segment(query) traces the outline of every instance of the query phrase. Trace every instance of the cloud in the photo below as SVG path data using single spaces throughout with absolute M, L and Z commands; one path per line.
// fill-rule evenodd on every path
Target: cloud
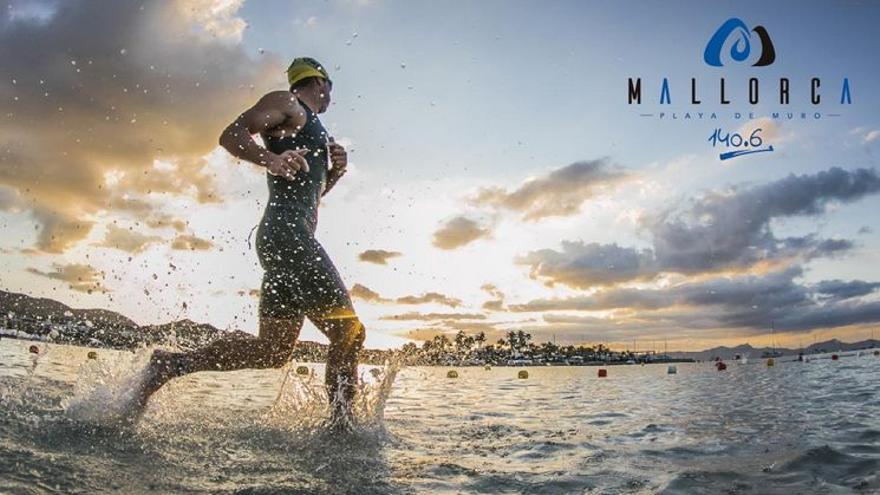
M 193 235 L 187 235 L 179 235 L 172 241 L 171 248 L 177 250 L 208 250 L 212 248 L 213 244 L 211 241 L 197 237 Z
M 381 316 L 379 320 L 398 321 L 402 320 L 415 321 L 448 320 L 482 320 L 486 319 L 486 315 L 478 313 L 430 313 L 408 312 L 409 313 Z
M 402 253 L 395 251 L 388 251 L 380 249 L 375 250 L 367 250 L 359 253 L 358 258 L 361 261 L 382 265 L 386 265 L 389 258 L 402 256 Z
M 22 205 L 20 195 L 17 190 L 8 187 L 0 186 L 0 211 L 17 211 Z
M 53 264 L 54 271 L 45 272 L 33 267 L 28 267 L 27 271 L 31 273 L 52 279 L 59 280 L 67 283 L 72 290 L 89 293 L 90 294 L 95 290 L 100 290 L 103 292 L 110 292 L 105 288 L 101 288 L 101 279 L 103 279 L 105 274 L 103 272 L 99 272 L 89 265 L 73 263 L 64 265 L 58 264 Z
M 530 252 L 515 259 L 516 263 L 529 266 L 531 277 L 552 285 L 557 283 L 580 289 L 651 279 L 663 273 L 675 273 L 691 275 L 729 270 L 737 271 L 748 270 L 761 263 L 782 263 L 797 259 L 805 260 L 834 255 L 852 249 L 853 242 L 845 239 L 822 239 L 813 235 L 779 238 L 774 235 L 770 225 L 772 219 L 800 216 L 820 216 L 831 202 L 851 202 L 880 191 L 880 178 L 874 169 L 845 170 L 836 167 L 811 175 L 792 175 L 764 185 L 733 187 L 724 190 L 710 191 L 678 208 L 673 208 L 642 219 L 643 227 L 651 236 L 652 248 L 621 247 L 616 244 L 585 243 L 581 241 L 563 241 L 561 250 L 546 249 Z
M 584 243 L 580 241 L 562 241 L 561 251 L 546 249 L 531 252 L 515 259 L 515 263 L 530 266 L 530 277 L 534 279 L 544 279 L 548 285 L 561 284 L 583 289 L 601 285 L 611 285 L 628 281 L 646 278 L 653 278 L 657 272 L 653 251 L 646 249 L 624 248 L 614 244 Z
M 37 245 L 42 252 L 59 254 L 70 246 L 86 237 L 95 223 L 82 219 L 77 216 L 64 211 L 57 210 L 52 207 L 48 208 L 37 204 L 31 211 L 32 215 L 42 226 L 37 237 Z
M 876 282 L 868 282 L 859 280 L 847 281 L 836 279 L 823 281 L 814 286 L 814 290 L 821 298 L 831 300 L 841 300 L 859 297 L 872 293 L 880 287 L 880 283 Z
M 622 328 L 628 325 L 645 333 L 662 328 L 673 332 L 675 328 L 710 329 L 747 329 L 766 331 L 772 326 L 781 331 L 801 331 L 880 321 L 880 307 L 877 302 L 858 299 L 877 292 L 880 282 L 828 280 L 811 285 L 795 281 L 804 274 L 800 266 L 766 273 L 716 277 L 650 289 L 614 288 L 599 290 L 592 294 L 562 298 L 538 299 L 522 304 L 510 305 L 510 310 L 517 312 L 585 311 L 610 311 L 618 316 L 612 319 L 590 315 L 545 314 L 545 322 L 575 324 L 584 328 L 599 329 L 604 326 Z
M 582 204 L 605 190 L 610 186 L 625 180 L 629 176 L 621 168 L 610 165 L 606 159 L 589 161 L 581 161 L 550 171 L 547 175 L 530 179 L 511 192 L 499 187 L 484 188 L 471 200 L 473 204 L 480 206 L 488 206 L 520 212 L 524 220 L 533 221 L 552 216 L 570 216 L 578 213 Z
M 159 212 L 153 212 L 149 217 L 144 220 L 149 227 L 158 229 L 159 228 L 171 227 L 178 232 L 183 232 L 188 224 L 189 223 L 181 219 L 174 218 L 173 216 Z
M 493 284 L 487 283 L 481 286 L 481 290 L 490 295 L 493 299 L 484 302 L 482 306 L 483 309 L 491 311 L 500 311 L 504 309 L 504 302 L 505 296 L 503 292 L 496 286 Z
M 103 246 L 121 250 L 129 253 L 136 254 L 142 252 L 151 245 L 162 241 L 163 237 L 154 235 L 146 235 L 135 231 L 130 228 L 126 229 L 111 224 L 107 226 L 107 231 L 104 240 L 100 243 L 96 243 L 97 246 Z
M 113 203 L 123 197 L 140 198 L 152 193 L 192 197 L 200 202 L 220 202 L 213 177 L 206 171 L 203 156 L 214 148 L 221 129 L 278 79 L 283 65 L 274 55 L 251 60 L 239 44 L 245 23 L 235 15 L 242 1 L 218 0 L 162 0 L 147 3 L 111 0 L 71 0 L 49 4 L 38 17 L 14 15 L 5 7 L 0 14 L 0 93 L 4 117 L 0 122 L 0 184 L 17 190 L 42 226 L 35 246 L 43 251 L 59 253 L 88 236 L 98 214 L 111 208 L 117 213 L 144 216 L 143 202 Z M 158 158 L 175 166 L 162 168 L 153 167 Z M 161 203 L 147 203 L 151 210 L 161 209 Z M 116 177 L 114 184 L 107 183 L 108 172 Z
M 451 307 L 457 307 L 462 305 L 462 301 L 459 299 L 435 292 L 428 292 L 418 296 L 409 295 L 397 298 L 394 302 L 398 304 L 416 305 L 417 304 L 434 303 L 444 305 Z
M 433 245 L 441 249 L 450 250 L 459 248 L 481 238 L 488 238 L 491 234 L 491 228 L 482 226 L 475 220 L 459 215 L 449 220 L 439 229 L 434 234 Z
M 390 300 L 382 297 L 376 292 L 360 284 L 356 283 L 349 289 L 349 293 L 352 298 L 364 300 L 365 302 L 380 303 L 390 302 Z
M 380 294 L 359 283 L 355 283 L 349 291 L 351 297 L 373 303 L 393 303 L 405 305 L 414 305 L 432 303 L 449 306 L 454 308 L 462 305 L 462 300 L 435 292 L 428 292 L 421 295 L 408 295 L 392 299 L 381 296 Z

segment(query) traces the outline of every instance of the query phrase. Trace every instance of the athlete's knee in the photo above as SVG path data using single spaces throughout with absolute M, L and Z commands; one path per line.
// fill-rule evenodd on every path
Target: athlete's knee
M 360 350 L 363 346 L 366 335 L 366 331 L 364 326 L 357 317 L 355 317 L 347 320 L 341 330 L 337 335 L 335 341 L 336 346 L 348 350 Z

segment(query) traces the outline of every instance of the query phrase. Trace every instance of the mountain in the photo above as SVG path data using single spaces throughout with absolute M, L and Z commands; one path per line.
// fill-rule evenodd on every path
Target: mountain
M 837 339 L 833 339 L 826 341 L 813 344 L 806 348 L 805 353 L 822 353 L 840 351 L 849 351 L 876 348 L 880 347 L 880 340 L 872 339 L 851 343 L 842 342 Z
M 100 324 L 109 326 L 134 328 L 138 326 L 135 322 L 120 314 L 109 310 L 101 309 L 80 309 L 72 308 L 60 302 L 46 298 L 36 298 L 23 294 L 0 290 L 0 316 L 8 316 L 9 312 L 19 315 L 25 315 L 42 320 L 62 320 L 71 319 L 84 322 L 90 321 L 96 325 Z
M 52 299 L 32 297 L 24 294 L 0 290 L 0 327 L 17 330 L 42 338 L 49 338 L 53 341 L 82 345 L 130 349 L 143 345 L 174 343 L 187 349 L 205 344 L 219 337 L 223 333 L 211 325 L 184 320 L 158 325 L 141 326 L 132 320 L 114 311 L 103 309 L 85 309 L 73 308 Z
M 699 360 L 712 360 L 717 357 L 723 360 L 734 359 L 736 355 L 751 358 L 760 358 L 764 353 L 779 352 L 783 355 L 796 355 L 802 352 L 806 354 L 822 353 L 840 351 L 848 351 L 880 347 L 880 340 L 870 339 L 852 343 L 845 343 L 835 339 L 827 341 L 816 343 L 803 349 L 773 348 L 768 347 L 756 348 L 748 344 L 731 347 L 721 346 L 701 351 L 691 352 L 669 352 L 670 356 L 677 358 L 689 358 Z

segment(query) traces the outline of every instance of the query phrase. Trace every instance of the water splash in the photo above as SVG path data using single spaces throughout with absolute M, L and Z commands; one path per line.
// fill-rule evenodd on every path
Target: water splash
M 135 410 L 136 392 L 145 378 L 151 355 L 158 347 L 145 347 L 134 353 L 118 353 L 95 360 L 87 360 L 79 367 L 73 393 L 60 402 L 66 415 L 73 420 L 95 424 L 131 424 L 136 418 Z M 262 414 L 257 422 L 270 428 L 305 433 L 325 430 L 329 422 L 331 410 L 322 374 L 315 373 L 314 369 L 307 375 L 297 374 L 298 363 L 291 361 L 282 370 L 283 377 L 276 396 L 268 410 Z M 380 367 L 363 366 L 354 401 L 350 427 L 355 431 L 370 432 L 382 431 L 385 405 L 398 372 L 403 364 L 395 360 Z M 187 407 L 187 392 L 178 378 L 167 384 L 152 397 L 144 417 L 150 421 L 166 425 L 181 422 L 181 411 L 188 411 L 187 415 L 197 414 Z M 200 422 L 217 423 L 219 418 L 188 418 Z
M 69 418 L 84 422 L 100 424 L 115 423 L 129 423 L 132 419 L 133 407 L 136 401 L 136 392 L 144 379 L 154 347 L 144 347 L 133 353 L 119 353 L 115 356 L 86 361 L 79 367 L 72 395 L 62 400 L 61 406 Z
M 39 363 L 45 359 L 51 352 L 49 345 L 44 342 L 38 349 L 39 353 L 29 353 L 29 357 L 31 364 L 26 369 L 24 377 L 18 382 L 7 383 L 0 384 L 0 404 L 5 408 L 11 408 L 23 405 L 25 403 L 39 397 L 39 384 L 36 383 L 36 373 Z
M 284 376 L 276 399 L 267 412 L 263 414 L 262 421 L 269 426 L 282 429 L 304 431 L 319 431 L 327 426 L 332 409 L 322 377 L 313 372 L 306 375 L 296 374 L 296 362 L 290 362 L 283 370 Z M 388 361 L 381 367 L 372 367 L 361 373 L 352 409 L 350 425 L 355 431 L 366 432 L 380 432 L 384 430 L 383 419 L 385 406 L 395 379 L 402 366 L 400 361 Z

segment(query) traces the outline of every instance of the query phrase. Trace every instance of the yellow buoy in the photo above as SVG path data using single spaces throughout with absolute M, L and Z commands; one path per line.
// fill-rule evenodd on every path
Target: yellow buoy
M 530 376 L 529 375 L 528 371 L 524 370 L 520 370 L 518 373 L 518 378 L 521 379 L 526 379 Z
M 307 366 L 298 366 L 296 369 L 296 374 L 301 375 L 307 375 L 311 372 Z
M 449 370 L 447 374 L 447 378 L 454 379 L 454 378 L 458 378 L 459 375 L 458 375 L 457 371 L 453 370 Z
M 89 351 L 87 355 L 87 358 L 90 359 L 97 359 L 97 352 L 93 351 Z
M 669 365 L 667 370 L 667 374 L 677 374 L 677 367 L 674 365 Z
M 485 364 L 484 369 L 488 371 L 489 370 L 491 370 L 491 366 L 490 365 L 486 365 Z
M 772 358 L 768 358 L 767 363 L 766 362 L 767 367 L 771 367 L 775 366 L 775 360 Z

